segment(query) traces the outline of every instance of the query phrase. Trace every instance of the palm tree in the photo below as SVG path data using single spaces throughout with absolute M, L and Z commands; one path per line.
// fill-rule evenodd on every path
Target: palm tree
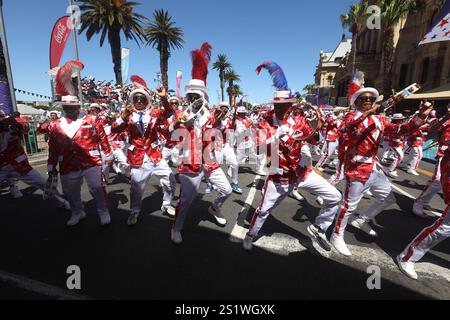
M 235 80 L 236 82 L 240 81 L 240 76 L 231 68 L 229 68 L 225 70 L 224 75 L 224 80 L 228 83 L 228 87 L 227 91 L 229 96 L 230 104 L 232 104 L 232 94 L 234 90 L 231 90 L 231 88 L 234 88 L 234 84 Z
M 358 35 L 367 21 L 369 15 L 367 12 L 368 4 L 367 0 L 357 4 L 351 5 L 347 14 L 341 14 L 340 18 L 343 28 L 349 28 L 349 30 L 352 34 L 352 48 L 353 54 L 352 71 L 355 71 L 356 56 Z
M 316 84 L 308 84 L 303 88 L 303 92 L 305 92 L 309 94 L 313 92 L 316 87 L 317 87 Z
M 81 13 L 81 28 L 79 33 L 86 31 L 87 40 L 90 41 L 93 35 L 101 33 L 100 44 L 102 47 L 107 35 L 111 50 L 113 66 L 117 84 L 122 84 L 121 55 L 121 43 L 120 32 L 124 33 L 126 40 L 135 40 L 138 44 L 143 41 L 144 36 L 142 26 L 145 17 L 133 11 L 134 7 L 141 3 L 125 0 L 79 0 L 83 3 L 80 7 Z
M 160 54 L 160 68 L 162 77 L 162 81 L 165 88 L 168 89 L 168 62 L 172 50 L 183 48 L 184 39 L 183 38 L 183 32 L 181 28 L 176 26 L 168 12 L 163 9 L 156 10 L 153 14 L 154 21 L 149 22 L 145 29 L 145 35 L 147 40 L 147 44 L 158 50 Z
M 409 14 L 415 12 L 419 7 L 418 1 L 414 0 L 381 0 L 379 4 L 381 11 L 381 17 L 383 37 L 382 55 L 383 59 L 382 65 L 383 81 L 383 92 L 386 96 L 390 96 L 392 93 L 393 62 L 394 58 L 394 29 L 397 24 Z
M 228 69 L 232 68 L 231 64 L 228 60 L 226 55 L 224 54 L 219 54 L 217 60 L 215 61 L 213 65 L 213 69 L 217 70 L 219 73 L 221 91 L 221 95 L 222 101 L 224 101 L 224 97 L 225 77 L 225 71 Z

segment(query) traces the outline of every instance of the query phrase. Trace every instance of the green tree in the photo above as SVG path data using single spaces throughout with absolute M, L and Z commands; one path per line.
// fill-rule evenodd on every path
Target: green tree
M 309 94 L 313 92 L 316 89 L 317 85 L 315 84 L 308 84 L 303 88 L 303 92 L 305 92 Z
M 111 49 L 112 59 L 116 81 L 119 85 L 123 83 L 121 65 L 121 31 L 125 36 L 126 40 L 135 40 L 139 45 L 143 40 L 144 36 L 143 32 L 142 23 L 147 19 L 143 16 L 134 12 L 134 8 L 141 3 L 124 0 L 81 0 L 80 11 L 81 9 L 81 28 L 79 33 L 86 31 L 87 40 L 90 41 L 94 34 L 101 34 L 100 41 L 100 46 L 102 46 L 107 36 Z
M 167 11 L 162 9 L 154 11 L 153 15 L 153 21 L 148 23 L 145 29 L 145 34 L 148 44 L 157 50 L 160 54 L 160 69 L 162 77 L 162 81 L 165 88 L 168 89 L 168 62 L 172 50 L 183 48 L 184 39 L 183 38 L 184 34 L 181 28 L 176 26 L 172 18 Z
M 231 68 L 226 69 L 224 75 L 224 80 L 228 83 L 228 87 L 227 92 L 229 96 L 229 99 L 230 105 L 233 104 L 232 97 L 234 92 L 236 88 L 234 83 L 240 81 L 240 76 Z
M 217 59 L 214 63 L 213 65 L 213 69 L 217 70 L 219 73 L 221 92 L 221 98 L 223 102 L 225 98 L 224 94 L 225 80 L 225 71 L 228 69 L 232 68 L 231 64 L 228 60 L 226 55 L 224 54 L 219 54 Z

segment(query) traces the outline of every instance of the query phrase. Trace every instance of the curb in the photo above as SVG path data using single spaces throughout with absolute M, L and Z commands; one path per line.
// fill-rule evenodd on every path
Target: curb
M 48 158 L 48 154 L 44 154 L 38 158 L 29 158 L 29 164 L 32 166 L 37 166 L 42 165 L 47 163 Z

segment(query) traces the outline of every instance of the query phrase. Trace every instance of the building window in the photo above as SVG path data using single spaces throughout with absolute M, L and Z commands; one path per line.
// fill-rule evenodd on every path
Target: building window
M 408 84 L 412 84 L 412 83 L 416 82 L 415 79 L 415 62 L 412 62 L 410 68 L 409 67 L 408 78 Z
M 428 79 L 429 70 L 430 64 L 430 58 L 428 57 L 423 60 L 422 68 L 422 72 L 421 76 L 420 83 L 423 84 L 427 83 Z
M 399 82 L 398 84 L 399 88 L 404 88 L 406 84 L 406 80 L 408 71 L 408 64 L 403 64 L 402 63 L 400 73 Z

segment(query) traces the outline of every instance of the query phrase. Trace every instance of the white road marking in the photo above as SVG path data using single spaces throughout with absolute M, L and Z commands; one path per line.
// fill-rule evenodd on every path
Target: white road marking
M 0 270 L 0 280 L 9 284 L 16 287 L 32 292 L 42 295 L 58 299 L 67 300 L 92 300 L 85 296 L 70 292 L 70 291 L 53 286 L 48 284 L 24 277 L 3 271 Z
M 257 175 L 256 176 L 253 182 L 253 187 L 250 189 L 244 205 L 241 211 L 234 227 L 230 235 L 230 241 L 239 242 L 243 240 L 248 230 L 243 227 L 245 218 L 247 215 L 248 211 L 252 205 L 255 196 L 257 191 L 256 186 L 257 182 L 260 180 L 261 176 Z

